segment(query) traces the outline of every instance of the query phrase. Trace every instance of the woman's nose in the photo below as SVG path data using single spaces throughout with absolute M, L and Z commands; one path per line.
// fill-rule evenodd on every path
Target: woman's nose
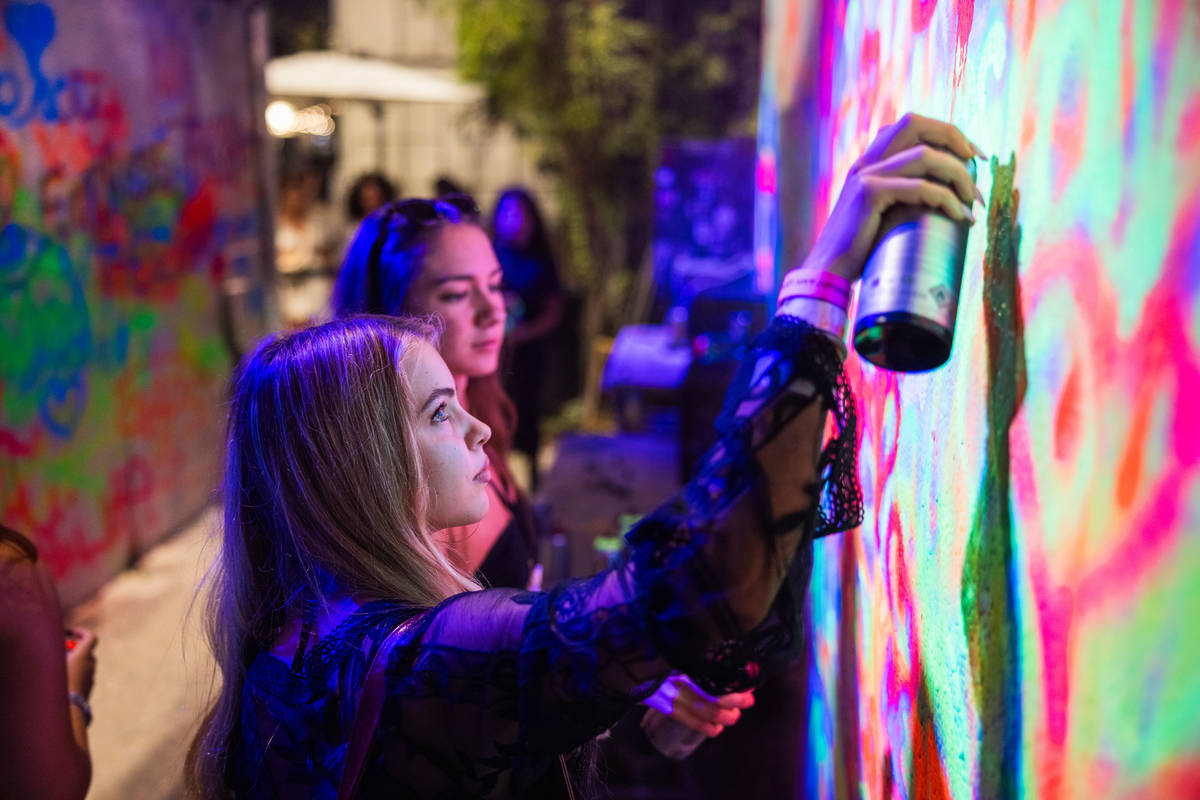
M 470 416 L 470 420 L 467 435 L 467 442 L 472 447 L 481 447 L 489 441 L 492 433 L 490 427 L 474 416 Z
M 482 326 L 489 326 L 499 320 L 504 318 L 506 311 L 503 304 L 503 300 L 486 291 L 479 291 L 476 295 L 476 322 Z

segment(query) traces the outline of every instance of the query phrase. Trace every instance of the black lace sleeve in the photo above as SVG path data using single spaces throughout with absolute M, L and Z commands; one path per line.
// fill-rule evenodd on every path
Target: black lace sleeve
M 683 670 L 710 691 L 721 693 L 753 685 L 759 660 L 789 647 L 808 572 L 791 566 L 798 547 L 807 558 L 809 536 L 849 528 L 861 511 L 854 474 L 854 402 L 841 371 L 837 351 L 825 336 L 801 321 L 779 317 L 757 341 L 735 382 L 718 423 L 720 438 L 686 488 L 646 518 L 630 533 L 631 557 L 611 570 L 540 593 L 495 590 L 455 596 L 426 615 L 407 643 L 392 653 L 381 729 L 382 750 L 370 783 L 417 791 L 413 796 L 444 796 L 424 789 L 437 786 L 447 796 L 498 797 L 521 791 L 552 765 L 556 756 L 581 745 L 614 723 L 631 704 L 649 695 L 671 670 Z M 832 409 L 837 430 L 821 450 L 828 409 Z
M 734 378 L 717 422 L 718 442 L 707 452 L 695 477 L 678 497 L 652 514 L 630 534 L 636 579 L 657 650 L 710 693 L 723 694 L 753 686 L 764 659 L 791 652 L 800 640 L 800 619 L 811 566 L 810 539 L 856 527 L 862 520 L 862 500 L 856 470 L 857 431 L 855 398 L 842 369 L 842 355 L 832 339 L 802 320 L 781 315 L 754 342 Z M 766 490 L 779 466 L 779 453 L 805 467 L 807 440 L 823 431 L 827 410 L 832 411 L 833 427 L 808 478 L 789 488 L 806 498 L 779 511 Z M 777 457 L 768 465 L 762 456 L 773 449 Z M 747 631 L 746 618 L 757 620 Z M 815 403 L 822 413 L 811 414 Z
M 832 413 L 834 429 L 822 451 L 817 468 L 821 483 L 813 539 L 861 525 L 863 510 L 856 461 L 858 442 L 855 398 L 842 366 L 842 356 L 836 344 L 826 335 L 796 317 L 779 316 L 756 340 L 735 377 L 716 425 L 724 444 L 734 450 L 756 449 L 785 427 L 815 394 Z M 711 451 L 700 475 L 717 459 Z M 756 411 L 772 407 L 766 419 Z M 806 385 L 790 387 L 796 380 Z

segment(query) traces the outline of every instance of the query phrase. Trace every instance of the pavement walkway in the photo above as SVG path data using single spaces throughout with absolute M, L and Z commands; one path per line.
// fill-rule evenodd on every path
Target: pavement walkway
M 91 701 L 95 718 L 89 732 L 94 772 L 88 800 L 170 800 L 182 797 L 182 768 L 185 752 L 215 681 L 215 668 L 203 637 L 203 605 L 192 601 L 214 551 L 210 538 L 219 517 L 211 508 L 180 532 L 148 551 L 135 567 L 116 576 L 93 597 L 67 615 L 69 624 L 90 627 L 98 633 L 96 678 Z

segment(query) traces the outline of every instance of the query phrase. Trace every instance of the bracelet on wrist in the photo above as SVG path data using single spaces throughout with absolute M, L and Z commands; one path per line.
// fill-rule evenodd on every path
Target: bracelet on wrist
M 85 727 L 90 726 L 93 716 L 91 708 L 87 700 L 82 694 L 75 692 L 69 692 L 68 697 L 69 703 L 81 711 L 84 717 Z
M 779 304 L 782 305 L 785 301 L 794 297 L 806 297 L 824 301 L 845 309 L 849 307 L 851 298 L 851 283 L 836 273 L 802 269 L 792 271 L 785 275 L 779 293 Z

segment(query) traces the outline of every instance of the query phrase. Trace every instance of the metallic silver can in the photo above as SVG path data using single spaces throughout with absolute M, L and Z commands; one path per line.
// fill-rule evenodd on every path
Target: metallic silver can
M 894 207 L 885 214 L 875 248 L 868 259 L 861 282 L 853 342 L 860 356 L 876 365 L 893 371 L 914 372 L 931 370 L 945 363 L 951 352 L 970 223 L 955 221 L 940 213 L 926 208 L 903 205 Z M 965 164 L 973 182 L 977 176 L 972 159 Z

